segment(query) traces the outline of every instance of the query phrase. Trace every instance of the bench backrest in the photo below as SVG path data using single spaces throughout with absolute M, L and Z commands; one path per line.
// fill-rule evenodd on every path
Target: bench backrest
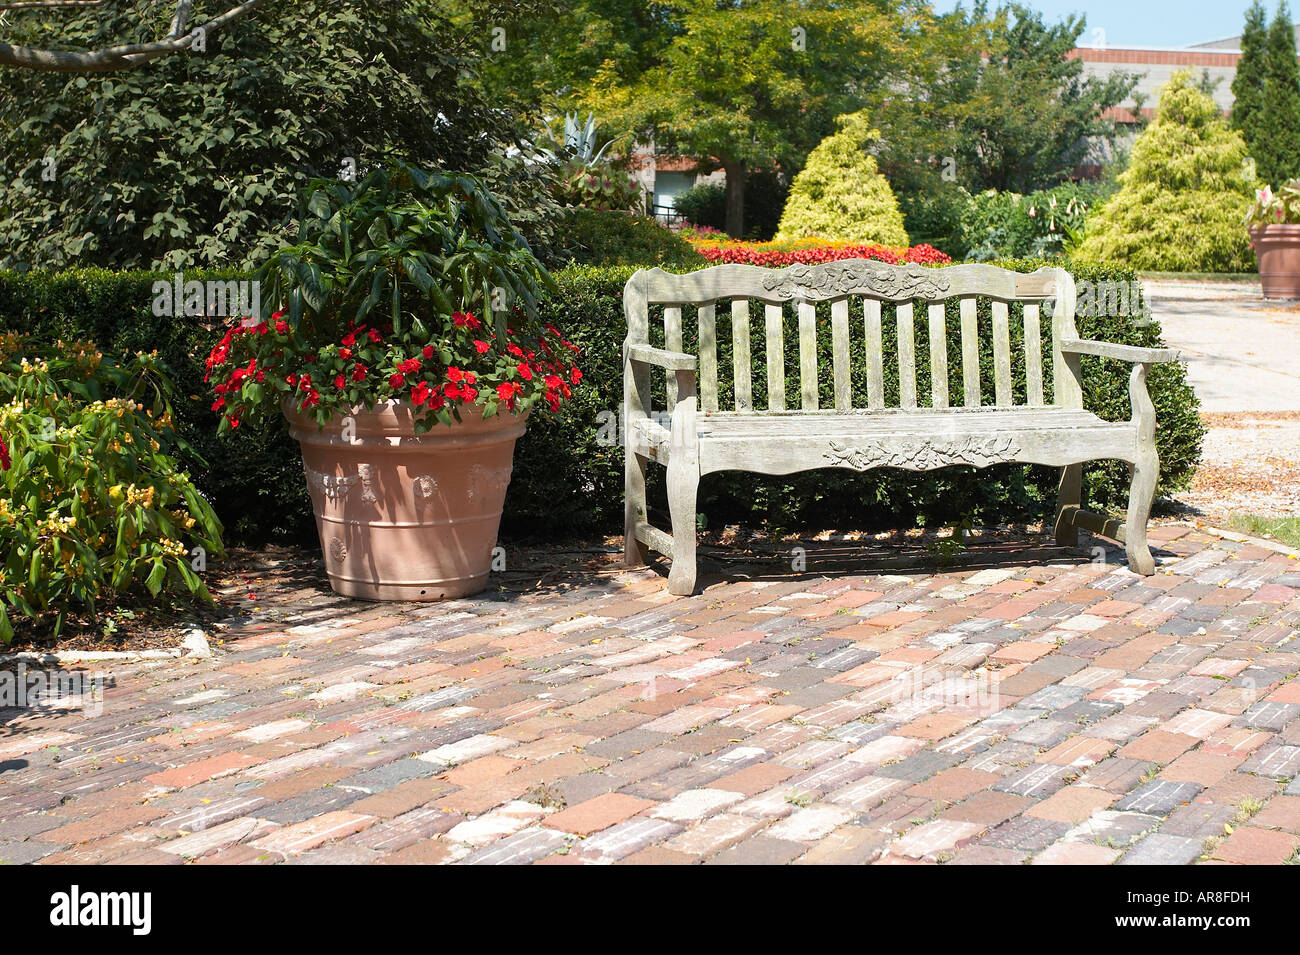
M 638 271 L 627 283 L 623 298 L 630 342 L 697 354 L 700 409 L 704 412 L 814 410 L 819 409 L 819 363 L 829 356 L 835 409 L 949 409 L 952 379 L 963 407 L 1083 407 L 1076 357 L 1061 355 L 1059 341 L 1075 337 L 1075 282 L 1065 269 L 1046 268 L 1027 275 L 977 263 L 936 268 L 856 259 L 772 269 L 736 264 L 719 265 L 683 275 L 656 269 Z M 787 394 L 786 341 L 798 336 L 798 395 Z M 750 345 L 755 319 L 750 303 L 764 305 L 762 360 Z M 1050 400 L 1044 396 L 1044 350 L 1051 357 Z M 676 403 L 676 384 L 670 372 L 666 384 L 668 409 Z M 754 381 L 762 377 L 767 397 L 755 408 Z M 918 350 L 922 377 L 929 379 L 928 395 L 918 395 Z M 1013 378 L 1013 362 L 1024 371 Z

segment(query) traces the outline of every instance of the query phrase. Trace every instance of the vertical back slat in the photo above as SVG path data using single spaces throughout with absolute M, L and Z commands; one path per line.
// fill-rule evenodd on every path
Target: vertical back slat
M 1037 303 L 1025 303 L 1024 308 L 1025 348 L 1026 364 L 1027 399 L 1029 406 L 1040 407 L 1044 405 L 1041 350 L 1040 307 Z
M 680 306 L 665 306 L 664 311 L 665 345 L 666 350 L 681 352 L 683 348 L 682 312 Z M 675 372 L 667 371 L 667 408 L 670 412 L 675 408 L 678 397 L 677 381 Z
M 974 297 L 967 296 L 960 300 L 964 403 L 965 407 L 977 407 L 981 406 L 979 362 L 979 349 L 977 319 L 977 303 Z
M 846 298 L 832 302 L 832 333 L 835 406 L 837 410 L 844 411 L 852 408 L 851 378 L 849 356 L 849 303 Z
M 776 411 L 785 410 L 784 344 L 783 339 L 783 306 L 770 304 L 765 306 L 767 376 L 768 380 L 768 410 Z
M 802 405 L 803 410 L 818 410 L 818 381 L 816 339 L 816 311 L 815 304 L 810 302 L 800 302 L 798 306 L 800 342 L 799 341 L 801 393 Z
M 902 302 L 897 305 L 897 333 L 899 366 L 900 408 L 917 408 L 914 330 L 914 307 L 912 302 Z
M 874 299 L 864 299 L 864 323 L 868 368 L 868 408 L 879 409 L 884 406 L 881 301 Z
M 945 304 L 941 302 L 930 303 L 928 310 L 929 324 L 929 339 L 932 387 L 932 407 L 937 408 L 947 408 L 949 404 L 947 355 L 947 334 L 945 312 Z
M 750 337 L 748 300 L 734 300 L 732 304 L 733 364 L 733 377 L 736 411 L 748 411 L 752 409 Z
M 995 383 L 995 404 L 999 407 L 1008 407 L 1012 405 L 1008 305 L 1004 302 L 994 301 L 991 305 L 993 332 Z
M 700 405 L 705 412 L 716 412 L 718 408 L 717 355 L 715 305 L 712 303 L 698 307 L 700 378 Z

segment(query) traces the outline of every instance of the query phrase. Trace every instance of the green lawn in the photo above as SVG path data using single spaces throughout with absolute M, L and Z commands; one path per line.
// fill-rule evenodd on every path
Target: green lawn
M 1286 517 L 1280 518 L 1246 514 L 1232 516 L 1229 522 L 1232 529 L 1249 535 L 1277 541 L 1300 549 L 1300 517 Z

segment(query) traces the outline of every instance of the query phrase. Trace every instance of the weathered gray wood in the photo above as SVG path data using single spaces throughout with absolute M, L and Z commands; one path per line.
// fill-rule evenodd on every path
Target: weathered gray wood
M 684 347 L 683 342 L 682 311 L 680 306 L 665 306 L 664 311 L 665 339 L 665 348 L 670 351 L 682 352 Z M 670 413 L 675 408 L 678 396 L 675 377 L 670 374 L 667 381 L 667 409 Z
M 753 408 L 751 385 L 750 329 L 749 320 L 749 304 L 747 300 L 733 300 L 732 305 L 733 364 L 733 382 L 735 397 L 735 407 L 737 411 L 749 410 Z
M 686 597 L 694 590 L 696 578 L 696 503 L 698 486 L 701 474 L 698 449 L 696 397 L 683 395 L 672 415 L 673 448 L 667 468 L 667 492 L 673 535 L 672 560 L 668 583 L 670 593 Z
M 869 298 L 864 300 L 864 324 L 868 370 L 868 406 L 872 409 L 880 409 L 884 407 L 884 388 L 881 301 Z
M 1025 303 L 1024 308 L 1024 319 L 1027 401 L 1030 406 L 1039 407 L 1044 405 L 1041 350 L 1040 306 L 1036 303 Z
M 816 330 L 816 308 L 814 303 L 802 301 L 798 304 L 799 326 L 799 335 L 801 403 L 804 410 L 813 410 L 818 408 L 818 372 Z
M 1131 420 L 1137 432 L 1135 444 L 1137 449 L 1133 470 L 1125 527 L 1125 548 L 1130 567 L 1137 574 L 1148 576 L 1155 572 L 1155 563 L 1147 543 L 1146 528 L 1158 480 L 1159 462 L 1154 439 L 1156 423 L 1155 409 L 1146 386 L 1149 363 L 1139 362 L 1134 365 L 1130 376 Z
M 914 307 L 912 302 L 905 302 L 897 305 L 897 332 L 900 390 L 900 408 L 917 408 L 914 329 Z
M 1080 376 L 1080 361 L 1078 352 L 1063 352 L 1061 346 L 1063 342 L 1079 339 L 1075 325 L 1075 288 L 1073 280 L 1069 273 L 1058 269 L 1054 283 L 1056 294 L 1052 309 L 1054 403 L 1066 407 L 1082 407 L 1082 390 Z
M 977 322 L 977 300 L 972 297 L 963 297 L 960 301 L 960 333 L 961 337 L 964 403 L 967 407 L 977 407 L 981 405 L 978 333 Z
M 852 407 L 851 378 L 849 356 L 849 300 L 840 298 L 832 303 L 832 338 L 835 409 L 840 410 L 847 410 Z
M 783 336 L 783 306 L 770 304 L 765 306 L 765 328 L 769 410 L 777 411 L 785 409 L 784 341 Z
M 946 311 L 944 302 L 934 302 L 929 305 L 928 309 L 932 404 L 933 408 L 944 409 L 949 406 Z
M 699 388 L 700 406 L 706 413 L 718 410 L 717 348 L 716 341 L 716 317 L 714 304 L 710 303 L 698 307 L 699 346 L 700 354 L 700 377 Z
M 1009 324 L 1008 306 L 1005 302 L 993 301 L 991 305 L 993 332 L 995 385 L 995 405 L 1001 407 L 1008 407 L 1012 405 Z
M 1074 326 L 1074 281 L 1062 268 L 1024 276 L 985 266 L 958 266 L 920 274 L 913 268 L 832 265 L 769 271 L 746 266 L 722 266 L 685 276 L 639 271 L 626 284 L 624 299 L 628 333 L 624 351 L 625 471 L 625 560 L 642 564 L 653 549 L 672 558 L 668 587 L 673 594 L 691 594 L 696 583 L 696 502 L 700 476 L 725 469 L 782 475 L 823 467 L 863 470 L 884 467 L 921 471 L 950 466 L 985 467 L 1010 461 L 1061 468 L 1055 535 L 1061 543 L 1075 544 L 1081 527 L 1123 542 L 1131 569 L 1142 575 L 1155 571 L 1145 532 L 1158 475 L 1155 410 L 1145 384 L 1150 363 L 1173 359 L 1173 350 L 1081 341 Z M 1083 409 L 1078 359 L 1084 354 L 1132 362 L 1130 420 L 1110 423 Z M 1134 468 L 1124 523 L 1080 508 L 1081 464 L 1098 459 L 1122 459 Z M 733 300 L 749 296 L 765 302 L 769 411 L 752 410 L 747 305 Z M 737 411 L 718 411 L 715 301 L 732 300 Z M 867 409 L 854 409 L 849 370 L 849 294 L 863 291 L 868 368 Z M 781 300 L 799 297 L 801 409 L 785 410 Z M 959 297 L 965 408 L 948 408 L 944 297 Z M 901 408 L 884 408 L 881 300 L 897 302 Z M 975 295 L 991 297 L 996 406 L 981 408 Z M 835 409 L 818 409 L 816 301 L 831 300 L 830 336 L 835 380 Z M 917 408 L 913 298 L 928 301 L 933 407 Z M 1010 374 L 1009 301 L 1024 301 L 1027 406 L 1014 406 Z M 672 535 L 651 526 L 646 515 L 646 468 L 649 460 L 667 466 Z M 1051 300 L 1054 404 L 1044 405 L 1039 305 Z M 668 428 L 650 406 L 650 369 L 668 371 L 675 401 Z M 682 352 L 679 308 L 697 306 L 701 331 L 698 357 Z M 649 346 L 648 302 L 665 303 L 665 349 Z M 693 289 L 706 294 L 701 299 L 682 294 Z M 939 290 L 921 297 L 919 288 Z
M 695 356 L 683 352 L 658 349 L 648 345 L 627 345 L 629 359 L 634 362 L 650 365 L 672 372 L 680 370 L 695 370 L 698 361 Z
M 897 266 L 871 260 L 851 259 L 816 265 L 795 265 L 776 270 L 747 265 L 726 264 L 681 275 L 670 274 L 658 268 L 642 271 L 638 281 L 649 304 L 696 304 L 741 297 L 773 304 L 802 300 L 816 302 L 852 295 L 865 295 L 896 302 L 918 299 L 931 300 L 972 295 L 1008 301 L 1041 300 L 1052 297 L 1060 270 L 1048 269 L 1027 275 L 1008 272 L 992 265 L 966 264 L 936 269 L 910 263 Z

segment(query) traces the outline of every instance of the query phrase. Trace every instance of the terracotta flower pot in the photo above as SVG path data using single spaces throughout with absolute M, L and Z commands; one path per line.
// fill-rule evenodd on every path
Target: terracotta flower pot
M 1267 299 L 1300 300 L 1300 225 L 1275 224 L 1255 228 L 1250 231 L 1251 243 L 1256 252 L 1263 296 Z
M 484 420 L 477 405 L 461 407 L 463 421 L 415 435 L 412 404 L 404 402 L 382 402 L 371 410 L 353 409 L 349 436 L 343 433 L 347 418 L 334 418 L 321 429 L 315 420 L 284 408 L 292 436 L 299 442 L 329 580 L 334 590 L 342 595 L 374 600 L 434 600 L 472 595 L 486 587 L 511 470 L 514 444 L 526 429 L 524 417 L 505 414 Z

